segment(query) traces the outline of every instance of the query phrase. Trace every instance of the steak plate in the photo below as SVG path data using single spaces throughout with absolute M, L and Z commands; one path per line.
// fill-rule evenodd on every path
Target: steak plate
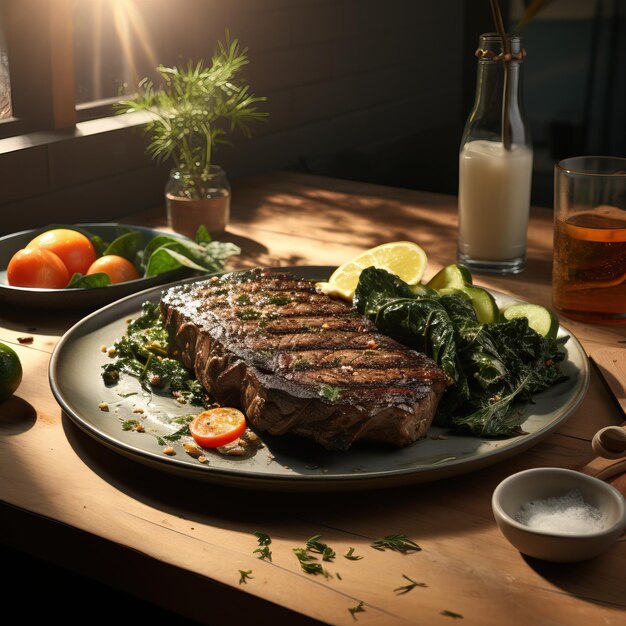
M 450 382 L 447 376 L 431 359 L 377 332 L 373 324 L 345 302 L 317 292 L 314 283 L 270 270 L 256 269 L 174 287 L 163 293 L 160 309 L 168 332 L 170 354 L 191 370 L 209 393 L 221 404 L 242 408 L 253 428 L 275 435 L 290 433 L 313 439 L 328 449 L 345 450 L 356 441 L 364 440 L 404 446 L 424 437 L 431 424 L 441 395 Z

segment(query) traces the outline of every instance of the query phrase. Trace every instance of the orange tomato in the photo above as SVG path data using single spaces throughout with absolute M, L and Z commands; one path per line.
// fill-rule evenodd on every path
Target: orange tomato
M 47 250 L 38 248 L 25 248 L 17 252 L 10 261 L 7 268 L 7 278 L 9 285 L 22 287 L 39 288 L 51 288 L 58 289 L 63 288 L 68 284 L 70 276 L 65 265 L 57 255 Z
M 246 426 L 245 416 L 237 409 L 225 407 L 220 407 L 207 410 L 196 416 L 189 426 L 190 432 L 194 440 L 199 446 L 207 448 L 216 448 L 227 444 L 237 439 L 245 432 Z
M 104 273 L 108 275 L 112 283 L 119 283 L 134 280 L 140 278 L 139 274 L 133 264 L 123 257 L 115 255 L 106 255 L 95 260 L 89 267 L 86 272 L 87 275 L 98 273 Z
M 91 242 L 86 236 L 79 232 L 69 229 L 55 229 L 45 232 L 34 238 L 26 247 L 31 248 L 35 247 L 47 250 L 57 255 L 65 265 L 71 277 L 74 273 L 78 272 L 84 274 L 97 257 L 96 252 Z

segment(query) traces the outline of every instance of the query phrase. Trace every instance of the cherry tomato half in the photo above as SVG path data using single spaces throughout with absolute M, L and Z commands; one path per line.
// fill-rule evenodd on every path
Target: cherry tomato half
M 245 416 L 237 409 L 225 407 L 220 407 L 207 410 L 196 416 L 189 426 L 192 437 L 199 446 L 207 448 L 216 448 L 227 444 L 237 439 L 245 432 L 246 426 Z

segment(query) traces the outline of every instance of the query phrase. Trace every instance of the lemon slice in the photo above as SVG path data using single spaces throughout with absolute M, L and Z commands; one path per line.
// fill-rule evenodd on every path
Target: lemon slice
M 372 266 L 389 272 L 396 275 L 410 285 L 418 284 L 424 273 L 427 262 L 427 256 L 423 249 L 415 243 L 406 241 L 399 241 L 382 244 L 366 251 L 340 266 L 331 276 L 327 282 L 317 284 L 319 290 L 328 295 L 336 296 L 348 300 L 352 300 L 361 272 L 365 269 Z

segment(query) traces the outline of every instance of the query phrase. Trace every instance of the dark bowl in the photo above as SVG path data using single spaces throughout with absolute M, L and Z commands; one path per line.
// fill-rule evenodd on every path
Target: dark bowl
M 19 250 L 23 248 L 35 237 L 53 227 L 26 230 L 0 238 L 0 305 L 9 305 L 25 307 L 38 307 L 42 309 L 95 309 L 142 290 L 179 279 L 194 273 L 192 270 L 184 268 L 149 278 L 140 278 L 136 280 L 95 288 L 57 289 L 16 287 L 7 284 L 6 269 L 11 258 Z M 127 228 L 140 232 L 144 235 L 144 246 L 157 235 L 165 234 L 182 240 L 189 241 L 185 236 L 140 226 L 111 223 L 86 223 L 75 225 L 76 229 L 87 231 L 93 235 L 98 235 L 106 241 L 111 241 L 116 238 L 120 227 Z

